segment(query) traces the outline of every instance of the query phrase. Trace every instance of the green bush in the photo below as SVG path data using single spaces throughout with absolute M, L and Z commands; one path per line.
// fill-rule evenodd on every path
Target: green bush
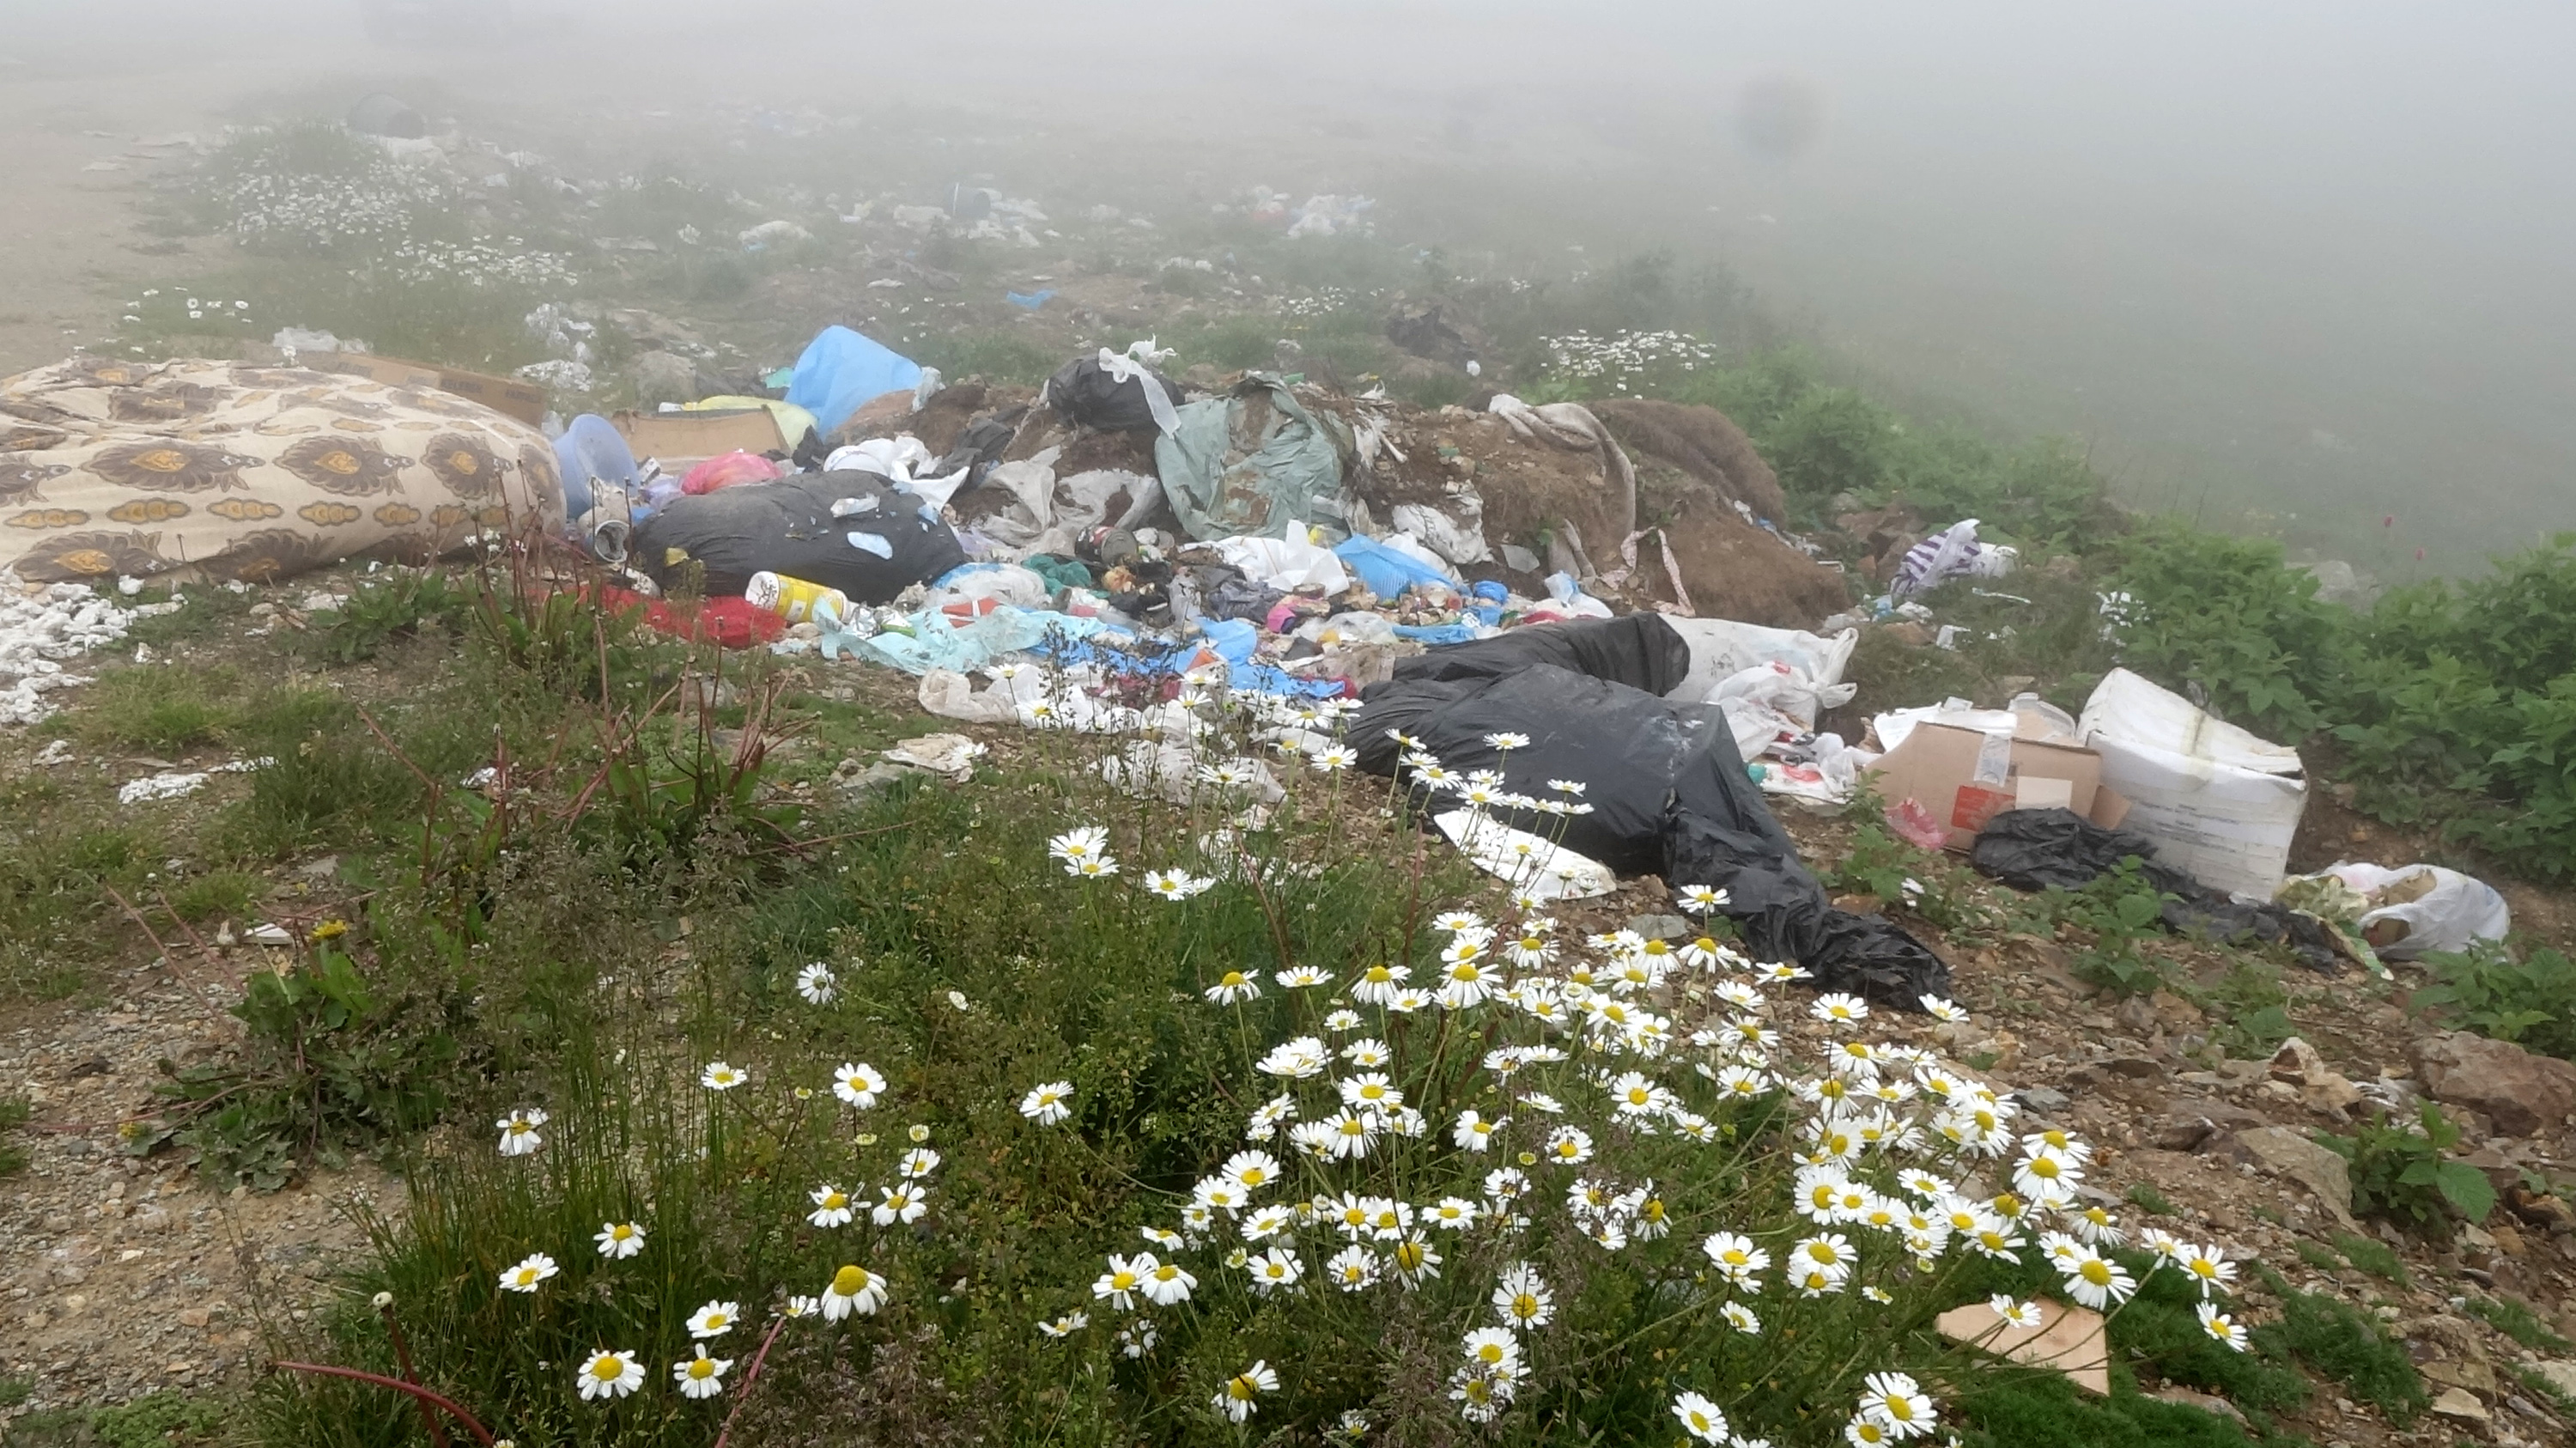
M 2481 1223 L 2493 1209 L 2497 1194 L 2485 1174 L 2473 1166 L 2448 1159 L 2447 1150 L 2457 1144 L 2461 1134 L 2433 1102 L 2424 1102 L 2416 1124 L 2392 1123 L 2385 1114 L 2359 1127 L 2351 1137 L 2319 1133 L 2318 1142 L 2347 1158 L 2356 1214 L 2384 1218 L 2415 1234 L 2447 1241 L 2455 1219 Z
M 2429 954 L 2425 959 L 2433 983 L 2413 994 L 2413 1003 L 2430 1009 L 2455 1026 L 2561 1058 L 2576 1059 L 2576 961 L 2553 949 L 2536 948 L 2518 963 L 2498 944 L 2483 944 L 2467 952 Z

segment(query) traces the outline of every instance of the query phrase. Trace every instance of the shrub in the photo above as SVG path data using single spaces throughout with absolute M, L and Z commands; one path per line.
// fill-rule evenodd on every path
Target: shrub
M 2466 952 L 2430 954 L 2424 959 L 2433 983 L 2413 994 L 2413 1001 L 2432 1010 L 2456 1026 L 2562 1058 L 2576 1059 L 2576 963 L 2555 949 L 2534 948 L 2518 963 L 2499 945 L 2485 944 Z
M 2348 1159 L 2355 1213 L 2385 1218 L 2416 1234 L 2447 1241 L 2455 1217 L 2481 1223 L 2494 1208 L 2496 1194 L 2488 1178 L 2478 1168 L 2446 1158 L 2447 1150 L 2458 1143 L 2461 1134 L 2432 1101 L 2421 1105 L 2418 1125 L 2393 1124 L 2385 1114 L 2358 1128 L 2351 1138 L 2319 1133 L 2316 1140 Z

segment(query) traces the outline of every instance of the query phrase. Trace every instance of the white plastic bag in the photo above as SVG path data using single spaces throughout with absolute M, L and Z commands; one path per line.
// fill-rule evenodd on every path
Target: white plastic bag
M 1684 680 L 1665 696 L 1682 701 L 1706 701 L 1721 680 L 1755 665 L 1774 661 L 1802 669 L 1820 688 L 1838 685 L 1860 638 L 1858 628 L 1848 628 L 1831 635 L 1767 627 L 1725 619 L 1667 617 L 1667 623 L 1680 634 L 1690 649 L 1691 667 Z
M 1315 586 L 1329 598 L 1348 589 L 1352 582 L 1341 560 L 1332 551 L 1298 538 L 1232 537 L 1215 541 L 1213 546 L 1224 560 L 1256 582 L 1287 592 Z
M 2335 863 L 2326 872 L 2373 901 L 2388 900 L 2358 917 L 2361 931 L 2375 942 L 2388 932 L 2372 928 L 2393 923 L 2404 931 L 2396 940 L 2372 948 L 2385 959 L 2413 959 L 2428 954 L 2466 950 L 2479 941 L 2500 941 L 2510 932 L 2510 907 L 2499 892 L 2474 877 L 2442 867 L 2421 864 L 2390 869 L 2364 862 Z

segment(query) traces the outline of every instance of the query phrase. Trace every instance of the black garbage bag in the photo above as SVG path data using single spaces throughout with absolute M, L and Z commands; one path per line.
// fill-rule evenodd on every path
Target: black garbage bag
M 879 474 L 847 469 L 818 475 L 797 475 L 679 498 L 635 527 L 631 556 L 647 575 L 667 588 L 681 581 L 692 561 L 704 570 L 703 587 L 710 596 L 739 595 L 755 572 L 769 571 L 838 589 L 859 603 L 889 603 L 910 584 L 936 578 L 966 561 L 953 533 L 920 498 L 899 490 Z
M 1396 680 L 1450 680 L 1497 677 L 1537 665 L 1552 665 L 1661 696 L 1679 685 L 1688 674 L 1691 658 L 1687 643 L 1660 613 L 1642 613 L 1604 620 L 1581 620 L 1516 628 L 1487 639 L 1442 647 L 1395 663 Z
M 992 465 L 998 461 L 1016 435 L 1018 423 L 1025 415 L 1027 409 L 1021 408 L 976 419 L 963 429 L 956 443 L 928 473 L 933 477 L 946 477 L 962 469 L 971 470 L 960 491 L 980 485 Z
M 1095 353 L 1066 363 L 1048 381 L 1041 396 L 1066 420 L 1101 431 L 1128 431 L 1158 428 L 1145 388 L 1148 378 L 1176 410 L 1183 396 L 1179 388 L 1160 372 L 1138 366 L 1125 381 L 1112 375 Z
M 2156 861 L 2156 844 L 2140 835 L 2101 826 L 2062 808 L 2008 811 L 1994 817 L 1976 839 L 1969 854 L 1972 868 L 2015 888 L 2031 892 L 2047 888 L 2079 889 L 2133 857 L 2139 861 L 2141 877 L 2168 897 L 2160 913 L 2160 923 L 2174 934 L 2222 943 L 2260 942 L 2285 945 L 2306 967 L 2331 974 L 2344 964 L 2330 930 L 2314 917 L 2275 902 L 2239 902 L 2204 885 L 2180 869 Z
M 2203 890 L 2186 873 L 2156 862 L 2157 845 L 2140 834 L 2102 827 L 2064 808 L 2007 811 L 1994 816 L 1973 842 L 1969 858 L 1973 868 L 2014 888 L 2034 892 L 2048 888 L 2079 889 L 2133 856 L 2142 862 L 2142 874 L 2159 890 L 2179 894 Z
M 1640 688 L 1545 662 L 1510 662 L 1491 649 L 1454 678 L 1397 679 L 1370 687 L 1351 730 L 1364 771 L 1395 775 L 1402 749 L 1388 731 L 1411 737 L 1453 770 L 1500 769 L 1508 790 L 1551 799 L 1550 780 L 1580 781 L 1592 813 L 1564 818 L 1497 810 L 1502 821 L 1555 840 L 1624 874 L 1660 874 L 1674 886 L 1702 883 L 1729 891 L 1726 913 L 1742 927 L 1747 947 L 1760 959 L 1796 959 L 1814 973 L 1819 989 L 1849 991 L 1912 1010 L 1924 994 L 1950 995 L 1949 969 L 1936 955 L 1886 919 L 1835 910 L 1748 777 L 1722 712 L 1711 706 L 1670 702 Z M 1634 643 L 1672 630 L 1655 618 L 1633 626 L 1626 652 L 1607 647 L 1619 633 L 1588 629 L 1597 658 L 1619 656 L 1633 664 L 1659 655 Z M 1522 734 L 1529 742 L 1505 751 L 1488 741 L 1493 734 Z M 1428 657 L 1486 649 L 1491 640 L 1432 651 Z M 1670 679 L 1686 671 L 1686 648 Z

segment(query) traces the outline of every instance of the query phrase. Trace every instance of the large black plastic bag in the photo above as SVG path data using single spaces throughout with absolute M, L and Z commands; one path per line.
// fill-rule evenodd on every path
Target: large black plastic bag
M 910 584 L 938 577 L 966 561 L 952 530 L 925 509 L 924 499 L 898 489 L 880 475 L 855 469 L 739 485 L 677 499 L 636 527 L 631 555 L 637 566 L 666 588 L 683 580 L 691 560 L 704 569 L 704 589 L 710 596 L 740 595 L 753 572 L 769 571 L 841 590 L 857 603 L 889 603 Z M 835 517 L 835 504 L 851 504 Z M 874 550 L 879 539 L 887 557 Z
M 1936 955 L 1886 919 L 1835 910 L 1748 778 L 1722 712 L 1711 706 L 1670 702 L 1638 688 L 1546 663 L 1519 663 L 1499 674 L 1480 671 L 1502 655 L 1489 649 L 1470 678 L 1396 680 L 1370 687 L 1352 728 L 1364 771 L 1393 775 L 1402 749 L 1387 731 L 1409 735 L 1453 770 L 1501 769 L 1511 790 L 1546 799 L 1552 778 L 1583 781 L 1592 813 L 1563 820 L 1545 816 L 1508 820 L 1627 874 L 1660 874 L 1673 885 L 1704 884 L 1726 889 L 1749 950 L 1760 960 L 1795 959 L 1815 973 L 1818 988 L 1856 992 L 1912 1010 L 1924 994 L 1950 995 L 1949 969 Z M 1486 741 L 1495 732 L 1527 735 L 1529 744 L 1502 752 Z M 1431 657 L 1486 648 L 1480 643 L 1433 651 Z M 1653 628 L 1634 624 L 1632 636 L 1652 639 Z M 1596 643 L 1618 636 L 1594 630 Z M 1672 678 L 1687 667 L 1687 649 Z
M 1152 430 L 1159 426 L 1145 388 L 1148 377 L 1175 409 L 1183 396 L 1177 386 L 1157 371 L 1137 365 L 1133 376 L 1121 381 L 1095 356 L 1084 356 L 1067 363 L 1049 378 L 1041 396 L 1066 420 L 1102 431 Z
M 1689 645 L 1661 614 L 1643 613 L 1605 620 L 1585 620 L 1517 628 L 1490 638 L 1439 648 L 1395 662 L 1396 680 L 1450 680 L 1499 677 L 1537 665 L 1552 665 L 1661 696 L 1679 685 L 1690 671 Z
M 2309 969 L 2338 972 L 2344 961 L 2327 926 L 2313 917 L 2276 902 L 2238 902 L 2204 885 L 2180 869 L 2157 862 L 2154 842 L 2134 833 L 2102 827 L 2063 808 L 2009 811 L 1995 816 L 1975 840 L 1970 853 L 1971 867 L 2019 890 L 2079 889 L 2131 857 L 2139 859 L 2142 879 L 2169 898 L 2160 911 L 2160 923 L 2175 934 L 2221 942 L 2252 941 L 2285 945 Z

